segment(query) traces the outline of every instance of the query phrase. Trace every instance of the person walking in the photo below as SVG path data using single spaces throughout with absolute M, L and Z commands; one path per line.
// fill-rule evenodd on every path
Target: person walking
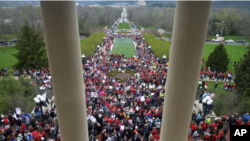
M 197 130 L 195 130 L 193 134 L 193 141 L 197 141 L 199 137 L 199 134 Z
M 223 137 L 225 141 L 227 141 L 226 136 L 228 132 L 228 126 L 225 126 L 223 129 Z
M 217 92 L 218 81 L 216 81 L 215 85 L 215 89 Z

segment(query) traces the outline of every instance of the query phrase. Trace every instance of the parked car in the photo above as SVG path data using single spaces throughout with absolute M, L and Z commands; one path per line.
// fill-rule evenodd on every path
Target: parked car
M 225 40 L 225 42 L 230 43 L 234 43 L 234 40 L 228 39 L 230 40 Z
M 220 39 L 212 39 L 213 42 L 222 42 L 222 40 Z
M 8 42 L 12 43 L 17 43 L 19 41 L 17 39 L 13 39 Z
M 236 43 L 245 43 L 245 40 L 237 40 Z
M 4 44 L 5 42 L 6 41 L 0 40 L 0 44 Z
M 212 41 L 209 39 L 204 40 L 207 42 L 208 42 Z
M 126 31 L 126 29 L 122 29 L 121 31 Z

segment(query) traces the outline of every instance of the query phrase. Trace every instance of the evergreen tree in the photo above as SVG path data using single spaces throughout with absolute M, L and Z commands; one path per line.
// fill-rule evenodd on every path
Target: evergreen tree
M 239 62 L 239 64 L 236 64 L 234 65 L 235 69 L 235 77 L 234 81 L 236 84 L 237 93 L 239 96 L 241 100 L 241 102 L 239 102 L 239 108 L 241 113 L 245 113 L 245 112 L 250 110 L 250 47 L 248 47 L 248 52 L 244 56 Z
M 17 43 L 15 48 L 19 51 L 18 52 L 17 54 L 12 54 L 18 59 L 18 63 L 13 67 L 20 70 L 21 69 L 36 69 L 41 68 L 48 67 L 48 64 L 47 51 L 45 47 L 44 37 L 41 36 L 40 32 L 37 32 L 29 25 L 27 20 L 25 20 L 24 25 L 22 25 L 20 29 L 20 33 L 18 36 L 18 43 Z
M 229 62 L 228 53 L 227 54 L 225 47 L 224 49 L 224 44 L 221 43 L 221 44 L 215 47 L 214 51 L 210 54 L 206 63 L 206 65 L 211 67 L 212 71 L 215 67 L 217 72 L 225 72 L 227 71 Z
M 235 69 L 235 77 L 234 81 L 236 84 L 237 89 L 237 93 L 241 95 L 250 96 L 250 50 L 248 46 L 249 51 L 248 49 L 248 51 L 239 62 L 239 64 L 236 64 L 234 65 Z

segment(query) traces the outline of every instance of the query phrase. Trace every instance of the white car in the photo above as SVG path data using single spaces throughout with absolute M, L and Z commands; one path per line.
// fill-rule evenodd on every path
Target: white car
M 225 42 L 229 43 L 233 43 L 235 41 L 230 39 L 225 41 Z
M 217 42 L 222 42 L 222 40 L 220 39 L 212 39 L 212 41 Z

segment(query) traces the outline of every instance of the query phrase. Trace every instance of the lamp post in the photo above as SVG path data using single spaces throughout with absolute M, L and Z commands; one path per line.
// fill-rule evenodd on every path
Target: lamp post
M 222 21 L 221 33 L 221 37 L 222 37 L 223 27 L 223 23 L 226 21 Z

